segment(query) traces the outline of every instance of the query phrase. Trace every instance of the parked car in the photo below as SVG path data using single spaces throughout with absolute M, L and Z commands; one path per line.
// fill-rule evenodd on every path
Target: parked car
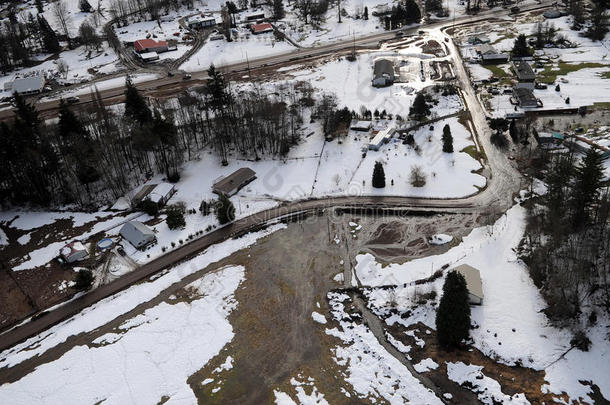
M 510 12 L 514 14 L 519 12 L 520 10 L 520 8 L 516 6 L 512 7 L 511 6 Z
M 187 73 L 188 74 L 184 74 L 183 79 L 184 80 L 188 80 L 192 78 L 192 75 Z
M 535 89 L 546 89 L 548 88 L 547 84 L 543 83 L 535 83 Z
M 80 98 L 76 96 L 71 96 L 67 98 L 66 101 L 70 104 L 78 103 L 80 100 Z

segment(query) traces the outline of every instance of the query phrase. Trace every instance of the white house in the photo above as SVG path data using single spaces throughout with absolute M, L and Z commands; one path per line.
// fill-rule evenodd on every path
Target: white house
M 135 247 L 140 249 L 156 241 L 156 237 L 152 229 L 151 229 L 142 223 L 137 221 L 129 221 L 121 228 L 120 233 L 121 236 Z
M 469 294 L 469 303 L 474 304 L 481 305 L 484 297 L 483 292 L 482 286 L 482 282 L 480 276 L 479 270 L 473 267 L 466 264 L 462 264 L 452 269 L 458 272 L 463 276 L 466 281 L 467 286 Z
M 60 253 L 62 257 L 67 263 L 71 263 L 82 260 L 86 259 L 88 257 L 88 253 L 86 247 L 79 241 L 73 241 L 65 246 L 61 249 Z
M 392 127 L 390 127 L 378 132 L 376 136 L 369 142 L 368 149 L 378 151 L 382 145 L 386 143 L 391 139 L 395 132 L 395 129 Z
M 176 190 L 174 185 L 169 183 L 161 183 L 156 185 L 154 189 L 148 194 L 147 198 L 156 203 L 160 206 L 167 204 L 168 200 L 175 194 Z

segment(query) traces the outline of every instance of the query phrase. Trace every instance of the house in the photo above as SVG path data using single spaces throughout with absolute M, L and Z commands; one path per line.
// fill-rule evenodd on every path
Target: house
M 519 106 L 523 108 L 527 108 L 538 107 L 538 101 L 531 90 L 527 88 L 521 87 L 516 87 L 513 91 L 513 95 Z
M 475 49 L 477 53 L 481 56 L 485 55 L 486 54 L 492 54 L 497 53 L 497 52 L 493 46 L 487 43 L 482 43 L 484 44 L 477 45 Z
M 135 247 L 138 249 L 140 249 L 152 243 L 156 242 L 156 237 L 152 229 L 151 229 L 142 223 L 137 221 L 129 221 L 121 228 L 120 233 L 121 236 Z
M 517 63 L 513 63 L 513 68 L 516 74 L 518 81 L 528 83 L 534 83 L 536 76 L 533 70 L 529 64 L 525 61 L 520 61 Z
M 251 32 L 255 35 L 273 31 L 273 26 L 269 23 L 263 23 L 259 24 L 254 24 L 250 26 Z
M 141 60 L 145 63 L 149 63 L 154 61 L 159 60 L 159 56 L 157 52 L 144 52 L 139 54 L 138 54 Z
M 160 183 L 155 186 L 148 195 L 147 198 L 156 203 L 160 206 L 167 204 L 168 200 L 175 194 L 176 190 L 175 185 L 168 183 Z
M 481 305 L 484 297 L 483 292 L 481 279 L 479 270 L 473 267 L 466 264 L 463 264 L 458 266 L 453 269 L 459 273 L 463 276 L 466 282 L 468 290 L 469 296 L 469 303 L 474 304 Z
M 167 41 L 157 41 L 153 39 L 142 39 L 134 41 L 134 48 L 137 53 L 142 53 L 155 52 L 159 53 L 161 52 L 165 52 L 169 50 L 168 46 Z
M 540 146 L 541 145 L 552 145 L 557 144 L 563 141 L 564 140 L 564 136 L 559 133 L 555 132 L 539 132 L 537 135 L 537 140 Z
M 556 9 L 552 9 L 544 12 L 543 15 L 546 19 L 553 19 L 558 18 L 562 16 L 562 12 Z
M 217 20 L 213 17 L 205 17 L 198 15 L 192 17 L 187 20 L 187 25 L 189 29 L 195 29 L 197 30 L 202 29 L 211 28 L 217 25 Z
M 368 149 L 371 150 L 378 151 L 383 144 L 387 143 L 391 139 L 395 132 L 395 129 L 392 127 L 390 127 L 378 132 L 368 144 Z
M 350 129 L 357 131 L 360 131 L 367 132 L 371 129 L 372 125 L 372 121 L 352 121 L 350 127 Z
M 27 77 L 15 79 L 10 87 L 10 91 L 23 95 L 39 94 L 43 91 L 45 84 L 45 80 L 44 75 L 40 74 L 35 74 L 35 75 Z
M 88 256 L 88 252 L 85 246 L 79 241 L 74 241 L 69 243 L 60 250 L 61 257 L 68 263 L 72 263 L 78 261 L 86 259 Z
M 213 184 L 213 192 L 219 195 L 222 194 L 227 196 L 231 196 L 237 193 L 242 188 L 251 182 L 256 179 L 256 173 L 252 170 L 248 168 L 240 168 L 228 176 L 219 180 Z
M 373 87 L 379 87 L 388 86 L 393 84 L 395 78 L 394 69 L 394 65 L 392 61 L 385 59 L 380 59 L 374 62 L 374 69 L 372 83 Z

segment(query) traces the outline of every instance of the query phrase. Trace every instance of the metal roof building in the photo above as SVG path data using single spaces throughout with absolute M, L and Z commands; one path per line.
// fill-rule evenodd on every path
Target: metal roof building
M 22 95 L 35 94 L 42 92 L 45 84 L 45 79 L 42 74 L 38 74 L 33 76 L 15 79 L 12 83 L 12 91 Z
M 482 282 L 480 276 L 479 270 L 467 264 L 463 264 L 458 266 L 453 269 L 461 274 L 464 278 L 466 282 L 469 294 L 469 303 L 474 304 L 481 305 L 484 297 L 483 293 Z
M 144 247 L 156 241 L 156 237 L 152 229 L 151 229 L 142 223 L 138 221 L 129 221 L 121 228 L 120 233 L 121 236 L 135 247 L 139 249 Z
M 239 190 L 249 183 L 256 179 L 256 173 L 252 169 L 248 168 L 240 168 L 228 176 L 221 179 L 213 184 L 213 192 L 217 194 L 223 194 L 229 196 L 236 194 Z
M 392 85 L 394 81 L 395 77 L 394 68 L 394 63 L 387 59 L 380 59 L 374 62 L 372 85 L 377 87 L 380 86 L 385 86 Z

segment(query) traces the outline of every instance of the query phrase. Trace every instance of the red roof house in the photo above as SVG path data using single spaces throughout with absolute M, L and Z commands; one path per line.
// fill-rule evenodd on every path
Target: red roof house
M 264 23 L 260 24 L 254 24 L 250 27 L 253 34 L 259 34 L 273 31 L 273 26 L 269 23 Z
M 164 52 L 168 50 L 168 46 L 167 41 L 156 41 L 152 39 L 143 39 L 135 41 L 134 45 L 135 51 L 139 53 L 148 52 Z

